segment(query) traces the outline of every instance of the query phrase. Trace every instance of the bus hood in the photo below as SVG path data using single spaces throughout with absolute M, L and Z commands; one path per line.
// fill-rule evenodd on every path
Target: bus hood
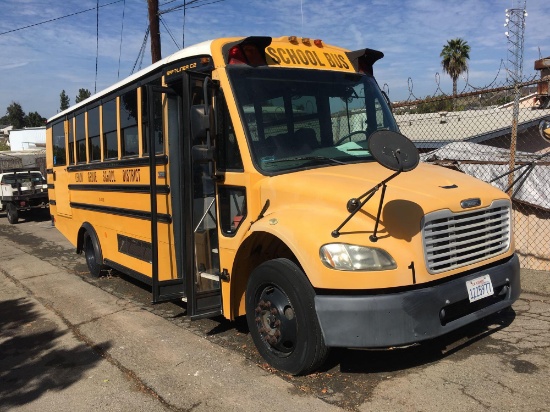
M 272 177 L 262 181 L 262 205 L 269 199 L 270 205 L 267 214 L 285 208 L 313 210 L 318 209 L 328 209 L 330 214 L 338 219 L 344 219 L 349 213 L 346 206 L 350 199 L 359 197 L 393 174 L 393 172 L 376 163 L 363 163 L 321 168 Z M 448 209 L 455 213 L 466 210 L 460 205 L 463 200 L 480 198 L 480 204 L 474 208 L 483 208 L 489 206 L 493 200 L 507 198 L 506 194 L 489 184 L 462 173 L 438 166 L 421 163 L 416 169 L 400 174 L 388 183 L 384 201 L 384 208 L 393 203 L 400 202 L 421 210 L 423 215 L 436 210 Z M 372 217 L 376 216 L 382 190 L 378 191 L 364 206 L 361 210 Z

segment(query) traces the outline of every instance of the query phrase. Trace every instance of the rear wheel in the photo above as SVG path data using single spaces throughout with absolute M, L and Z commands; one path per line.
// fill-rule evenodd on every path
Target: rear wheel
M 16 206 L 14 204 L 10 203 L 8 204 L 7 205 L 7 217 L 10 224 L 17 224 L 19 219 L 19 213 Z
M 247 286 L 246 299 L 246 316 L 251 335 L 258 350 L 267 362 L 275 368 L 297 375 L 306 374 L 320 367 L 328 355 L 328 349 L 325 345 L 315 309 L 314 300 L 315 292 L 301 269 L 288 259 L 276 259 L 264 263 L 256 268 L 252 273 Z
M 96 277 L 100 276 L 101 272 L 105 267 L 102 263 L 103 259 L 100 252 L 99 245 L 97 245 L 98 252 L 96 255 L 96 249 L 94 246 L 94 241 L 92 237 L 88 231 L 85 231 L 83 239 L 83 249 L 87 265 L 90 272 L 92 276 Z

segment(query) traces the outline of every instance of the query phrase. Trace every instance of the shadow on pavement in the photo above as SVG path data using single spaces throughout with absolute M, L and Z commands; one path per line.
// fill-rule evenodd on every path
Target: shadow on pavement
M 1 401 L 0 410 L 5 410 L 31 402 L 49 391 L 59 391 L 70 386 L 82 378 L 86 371 L 93 368 L 102 358 L 85 345 L 80 343 L 69 347 L 59 340 L 68 333 L 60 330 L 55 323 L 39 314 L 34 304 L 24 297 L 0 302 L 0 397 Z M 102 344 L 103 349 L 107 350 L 106 344 Z

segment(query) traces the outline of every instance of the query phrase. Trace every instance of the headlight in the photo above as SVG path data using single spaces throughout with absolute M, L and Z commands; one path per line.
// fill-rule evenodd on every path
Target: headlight
M 541 136 L 545 141 L 550 142 L 550 120 L 542 120 L 539 124 L 539 131 Z
M 335 243 L 323 245 L 320 249 L 320 256 L 322 261 L 327 267 L 339 270 L 348 271 L 376 271 L 394 269 L 398 266 L 393 259 L 385 250 L 381 249 L 340 243 Z

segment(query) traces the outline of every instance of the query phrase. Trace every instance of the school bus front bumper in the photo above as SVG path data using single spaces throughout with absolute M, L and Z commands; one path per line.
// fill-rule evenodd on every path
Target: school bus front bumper
M 353 295 L 316 295 L 315 300 L 316 309 L 326 345 L 334 347 L 363 348 L 378 348 L 406 345 L 438 337 L 510 306 L 518 299 L 521 291 L 519 261 L 515 253 L 512 257 L 453 280 L 427 287 L 395 293 L 378 294 L 357 296 Z M 468 286 L 487 279 L 486 274 L 490 279 L 492 294 L 472 302 Z

